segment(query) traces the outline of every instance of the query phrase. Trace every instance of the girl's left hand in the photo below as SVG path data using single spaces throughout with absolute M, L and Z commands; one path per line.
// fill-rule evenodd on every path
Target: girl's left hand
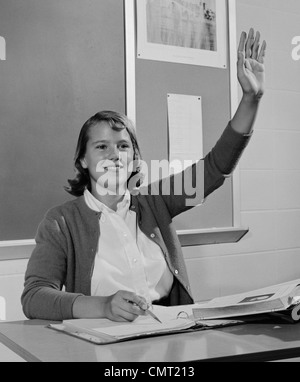
M 267 45 L 264 40 L 260 48 L 260 32 L 255 33 L 253 28 L 251 28 L 248 35 L 244 31 L 241 35 L 238 51 L 238 79 L 243 91 L 244 96 L 249 96 L 258 101 L 263 95 L 265 90 L 265 70 L 264 61 Z

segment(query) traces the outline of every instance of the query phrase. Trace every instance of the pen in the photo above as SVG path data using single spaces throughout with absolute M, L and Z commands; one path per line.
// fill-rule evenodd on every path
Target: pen
M 145 312 L 151 316 L 153 318 L 160 323 L 162 323 L 158 317 L 148 308 L 147 309 Z
M 127 300 L 128 302 L 132 304 L 140 307 L 140 309 L 141 309 L 153 318 L 160 323 L 162 323 L 160 319 L 149 309 L 149 304 L 147 304 L 147 308 L 146 310 L 144 309 L 140 306 L 134 302 Z

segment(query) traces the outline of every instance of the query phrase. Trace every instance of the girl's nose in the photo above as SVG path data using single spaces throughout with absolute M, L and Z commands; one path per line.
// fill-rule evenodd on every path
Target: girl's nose
M 109 154 L 110 160 L 114 161 L 119 160 L 120 154 L 120 152 L 118 148 L 117 147 L 113 147 L 113 149 L 112 147 Z
M 119 162 L 121 160 L 121 156 L 120 151 L 117 147 L 113 148 L 112 148 L 109 154 L 109 159 L 114 162 Z

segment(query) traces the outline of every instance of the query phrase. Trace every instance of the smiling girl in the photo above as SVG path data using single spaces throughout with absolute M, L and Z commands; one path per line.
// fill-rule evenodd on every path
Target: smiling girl
M 149 304 L 176 305 L 192 304 L 193 300 L 180 243 L 171 219 L 191 208 L 186 205 L 187 195 L 183 192 L 181 196 L 174 193 L 174 178 L 170 178 L 170 194 L 131 193 L 127 186 L 131 179 L 139 173 L 136 164 L 142 159 L 134 127 L 126 116 L 112 111 L 99 112 L 86 122 L 80 132 L 75 158 L 76 178 L 70 181 L 66 190 L 77 198 L 49 211 L 39 226 L 36 238 L 36 245 L 28 264 L 22 301 L 24 313 L 29 318 L 53 320 L 62 320 L 74 318 L 106 318 L 116 321 L 132 321 L 137 317 L 144 314 Z M 265 41 L 260 47 L 260 34 L 251 29 L 248 35 L 243 31 L 239 43 L 238 79 L 243 91 L 243 96 L 235 115 L 214 147 L 206 157 L 185 171 L 185 176 L 190 177 L 191 184 L 195 183 L 198 171 L 204 179 L 204 199 L 221 186 L 234 169 L 250 138 L 260 100 L 264 92 L 265 75 L 264 71 Z

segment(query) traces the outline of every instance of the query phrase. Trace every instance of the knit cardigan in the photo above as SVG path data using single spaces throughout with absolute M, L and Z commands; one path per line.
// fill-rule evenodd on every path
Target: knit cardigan
M 29 319 L 64 320 L 73 318 L 73 305 L 78 296 L 91 296 L 91 281 L 96 253 L 100 235 L 99 221 L 101 214 L 90 209 L 86 204 L 83 196 L 59 206 L 48 211 L 38 228 L 35 248 L 29 260 L 25 278 L 24 290 L 21 299 L 24 313 Z M 174 217 L 190 209 L 186 202 L 187 194 L 174 195 L 174 179 L 171 179 L 171 195 L 154 194 L 132 196 L 130 209 L 137 213 L 137 221 L 142 232 L 159 245 L 169 268 L 174 276 L 174 282 L 169 297 L 164 300 L 166 305 L 183 305 L 193 303 L 187 272 L 179 239 L 172 221 Z M 249 140 L 250 135 L 243 135 L 235 132 L 229 123 L 216 145 L 204 159 L 187 170 L 185 175 L 195 179 L 197 172 L 204 172 L 204 199 L 222 185 L 226 177 L 231 174 Z

